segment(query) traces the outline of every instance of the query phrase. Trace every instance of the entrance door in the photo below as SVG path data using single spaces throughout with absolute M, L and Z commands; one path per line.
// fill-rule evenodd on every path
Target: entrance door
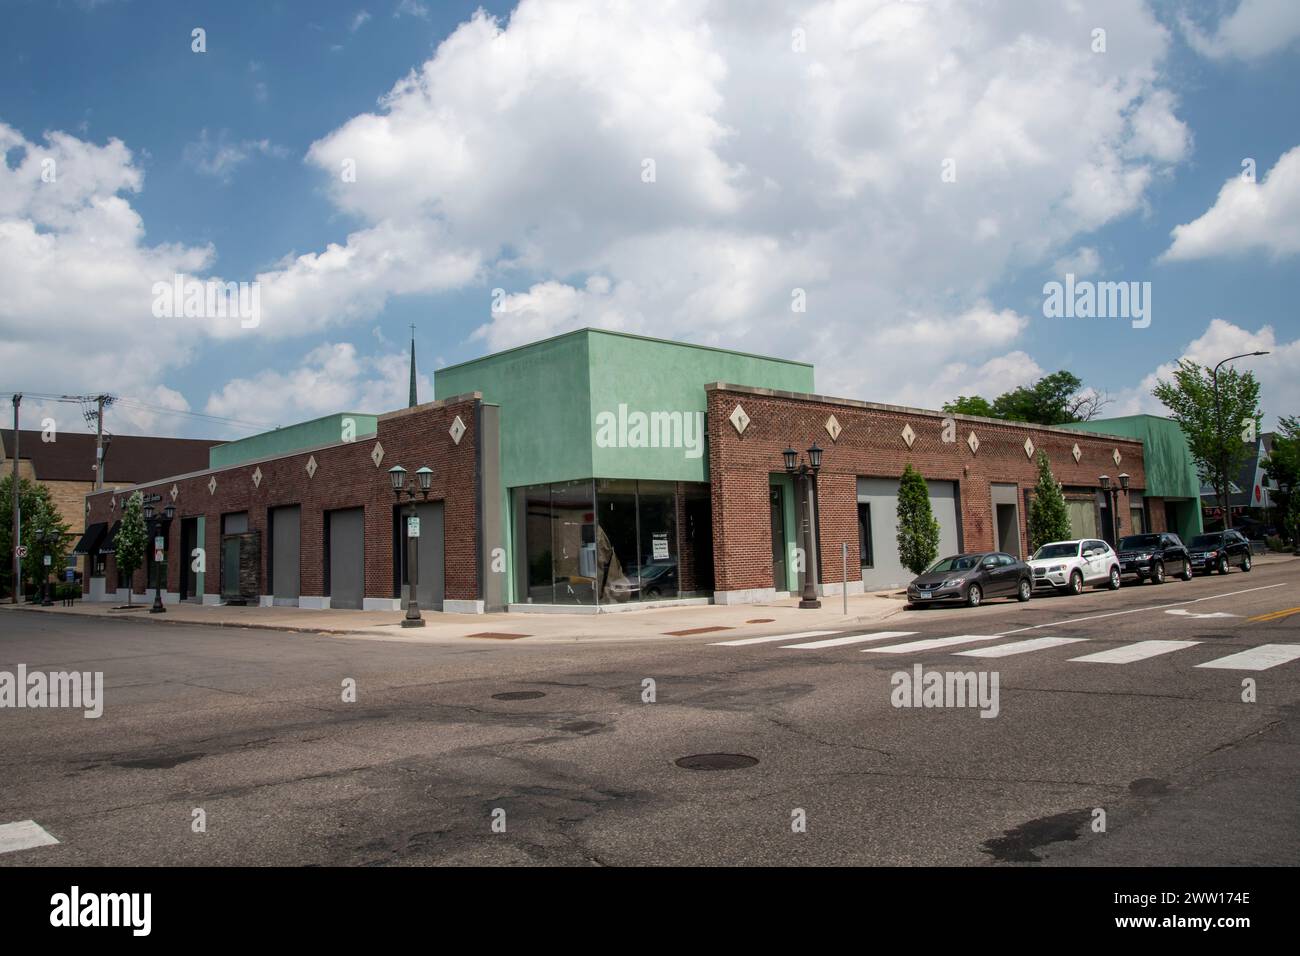
M 416 511 L 420 526 L 417 546 L 416 589 L 416 599 L 421 609 L 442 610 L 444 598 L 444 502 L 438 501 L 417 504 Z M 406 507 L 400 508 L 401 548 L 403 599 L 409 586 L 409 569 L 406 565 L 408 550 L 406 511 Z
M 1021 557 L 1018 502 L 1018 493 L 1016 484 L 996 484 L 992 484 L 992 500 L 994 511 L 995 546 L 997 550 L 1017 557 Z
M 300 506 L 275 507 L 270 513 L 272 594 L 274 604 L 282 606 L 297 606 L 300 595 Z
M 185 601 L 199 599 L 197 573 L 194 569 L 193 552 L 198 545 L 197 518 L 184 518 L 181 522 L 181 534 L 179 559 L 181 563 L 180 586 L 180 600 Z
M 353 508 L 328 512 L 330 604 L 331 608 L 352 609 L 362 609 L 364 589 L 364 529 L 362 508 Z
M 770 502 L 773 578 L 775 591 L 781 592 L 789 590 L 787 574 L 787 560 L 788 550 L 785 533 L 784 508 L 784 489 L 779 486 L 770 486 Z

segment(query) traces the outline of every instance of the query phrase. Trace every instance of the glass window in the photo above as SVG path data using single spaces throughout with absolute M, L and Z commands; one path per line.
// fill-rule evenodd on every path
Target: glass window
M 522 549 L 525 559 L 525 566 L 521 575 L 524 590 L 523 599 L 528 603 L 554 603 L 554 590 L 552 572 L 552 535 L 549 485 L 536 485 L 516 490 L 516 514 L 521 520 L 524 540 Z
M 857 506 L 858 516 L 858 524 L 860 547 L 860 563 L 862 568 L 870 568 L 874 566 L 870 502 L 858 502 Z
M 640 592 L 640 579 L 638 571 L 637 494 L 635 480 L 600 479 L 596 482 L 597 522 L 598 593 L 603 602 L 620 603 L 638 599 Z
M 638 481 L 638 519 L 639 531 L 638 572 L 641 584 L 641 598 L 648 600 L 678 597 L 677 515 L 676 508 L 676 488 L 672 482 Z
M 588 479 L 551 484 L 550 490 L 554 602 L 558 604 L 596 604 L 597 551 L 592 480 Z

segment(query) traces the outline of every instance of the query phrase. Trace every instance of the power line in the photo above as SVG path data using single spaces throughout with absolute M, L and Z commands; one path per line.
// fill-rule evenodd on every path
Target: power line
M 239 427 L 255 429 L 274 429 L 282 427 L 276 423 L 248 421 L 172 408 L 129 398 L 114 397 L 112 401 L 122 406 L 164 414 L 177 415 Z M 24 397 L 42 401 L 84 405 L 88 401 L 93 402 L 98 396 L 57 395 L 29 392 L 23 392 Z

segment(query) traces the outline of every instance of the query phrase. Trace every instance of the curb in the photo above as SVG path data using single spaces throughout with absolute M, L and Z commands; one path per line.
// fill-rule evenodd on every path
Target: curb
M 73 617 L 78 619 L 123 622 L 132 622 L 145 621 L 152 624 L 167 624 L 202 627 L 238 628 L 243 629 L 281 631 L 293 633 L 362 636 L 381 636 L 368 631 L 345 630 L 259 623 L 212 621 L 197 621 L 148 615 L 144 617 L 116 616 L 71 612 L 55 612 L 50 616 L 61 617 Z M 0 605 L 7 610 L 14 610 L 40 614 L 49 613 L 35 607 Z

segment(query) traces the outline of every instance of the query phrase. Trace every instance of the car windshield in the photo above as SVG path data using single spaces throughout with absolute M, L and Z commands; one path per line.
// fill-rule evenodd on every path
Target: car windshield
M 1211 547 L 1218 547 L 1222 542 L 1220 534 L 1203 534 L 1195 536 L 1192 540 L 1191 546 L 1200 548 Z
M 1034 559 L 1047 559 L 1071 557 L 1078 556 L 1080 543 L 1076 542 L 1047 544 L 1041 547 L 1035 552 Z
M 1129 550 L 1154 549 L 1160 546 L 1160 536 L 1155 534 L 1144 534 L 1125 537 L 1121 540 L 1120 546 L 1120 550 Z
M 957 555 L 942 559 L 929 568 L 926 573 L 938 573 L 969 570 L 974 568 L 981 555 Z

